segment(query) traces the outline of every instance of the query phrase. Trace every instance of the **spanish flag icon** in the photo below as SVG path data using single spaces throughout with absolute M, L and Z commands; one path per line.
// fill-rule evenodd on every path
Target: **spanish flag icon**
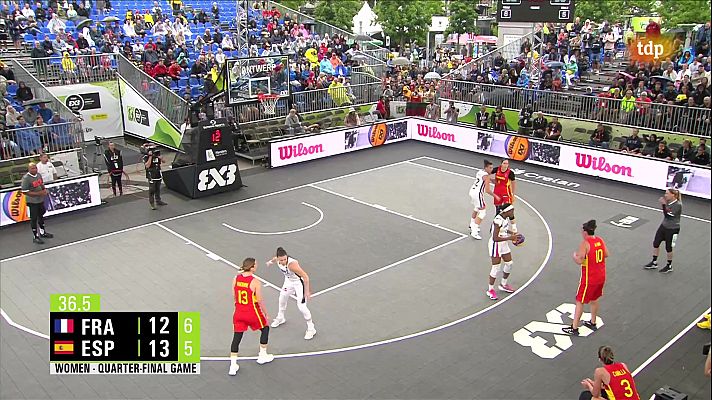
M 70 355 L 74 353 L 73 349 L 74 347 L 74 342 L 72 341 L 54 341 L 54 354 L 57 355 L 65 355 L 69 354 Z

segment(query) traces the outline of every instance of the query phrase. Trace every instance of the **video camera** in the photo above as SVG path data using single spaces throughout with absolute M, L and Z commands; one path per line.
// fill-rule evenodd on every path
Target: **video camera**
M 160 149 L 157 145 L 149 144 L 151 145 L 146 145 L 142 146 L 140 150 L 143 155 L 156 156 L 160 156 Z

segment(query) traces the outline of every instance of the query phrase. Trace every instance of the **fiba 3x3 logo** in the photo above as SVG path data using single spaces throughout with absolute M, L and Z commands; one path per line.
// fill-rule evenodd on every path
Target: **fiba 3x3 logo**
M 148 111 L 136 108 L 131 106 L 127 106 L 128 121 L 135 122 L 142 125 L 150 126 Z
M 232 185 L 236 180 L 237 165 L 233 164 L 223 166 L 218 169 L 216 168 L 212 168 L 201 171 L 198 176 L 199 180 L 197 188 L 201 192 L 213 189 L 216 187 L 224 187 Z

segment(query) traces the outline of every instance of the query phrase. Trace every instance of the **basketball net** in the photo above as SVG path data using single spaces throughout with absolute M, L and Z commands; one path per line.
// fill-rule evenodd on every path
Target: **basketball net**
M 278 99 L 278 95 L 264 94 L 259 94 L 258 99 L 262 105 L 264 113 L 267 115 L 276 115 L 276 104 Z

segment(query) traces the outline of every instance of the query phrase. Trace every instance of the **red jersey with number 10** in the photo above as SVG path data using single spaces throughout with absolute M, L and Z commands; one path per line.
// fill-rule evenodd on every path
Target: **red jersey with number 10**
M 622 363 L 615 363 L 610 365 L 605 365 L 604 367 L 610 376 L 610 382 L 604 389 L 609 400 L 629 399 L 636 400 L 640 400 L 632 375 L 630 373 Z
M 589 246 L 589 249 L 581 265 L 582 267 L 582 276 L 588 277 L 587 282 L 590 284 L 596 284 L 605 282 L 606 277 L 605 262 L 605 243 L 600 237 L 590 236 L 585 239 Z
M 495 205 L 510 204 L 514 203 L 514 196 L 512 188 L 512 183 L 515 179 L 515 175 L 511 169 L 507 169 L 506 171 L 502 171 L 501 166 L 495 170 L 495 184 L 493 193 L 501 198 L 498 202 L 495 198 Z

